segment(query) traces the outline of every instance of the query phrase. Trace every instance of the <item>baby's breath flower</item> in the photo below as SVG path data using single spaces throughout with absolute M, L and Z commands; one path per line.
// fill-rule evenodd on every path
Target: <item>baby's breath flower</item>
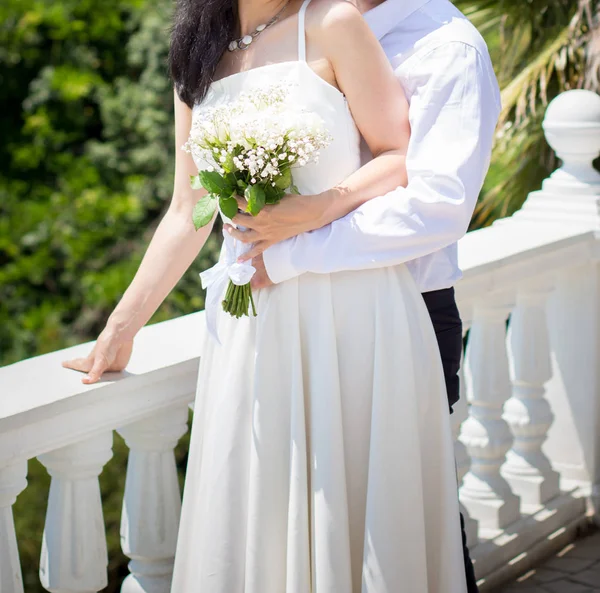
M 316 114 L 301 110 L 289 100 L 290 85 L 281 83 L 269 87 L 254 89 L 242 94 L 235 101 L 214 106 L 195 110 L 189 139 L 182 148 L 192 156 L 200 169 L 217 171 L 222 174 L 233 172 L 255 185 L 260 179 L 273 185 L 282 174 L 278 165 L 302 166 L 318 160 L 320 150 L 326 148 L 331 141 L 320 117 Z

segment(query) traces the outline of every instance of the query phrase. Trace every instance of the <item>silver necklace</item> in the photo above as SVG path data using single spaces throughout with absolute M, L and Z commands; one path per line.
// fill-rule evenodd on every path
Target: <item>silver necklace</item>
M 253 32 L 238 39 L 232 40 L 229 45 L 228 48 L 230 52 L 238 50 L 245 50 L 250 46 L 254 39 L 260 35 L 265 30 L 277 22 L 287 7 L 290 0 L 288 0 L 278 13 L 267 22 L 259 25 L 256 28 Z

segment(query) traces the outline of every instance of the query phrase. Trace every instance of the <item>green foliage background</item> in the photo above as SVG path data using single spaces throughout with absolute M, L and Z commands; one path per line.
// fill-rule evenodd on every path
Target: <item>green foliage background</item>
M 0 366 L 94 338 L 131 279 L 171 195 L 174 152 L 172 91 L 166 70 L 171 0 L 3 0 L 0 6 L 0 278 Z M 43 592 L 37 575 L 49 479 L 44 468 L 34 459 L 29 464 L 29 485 L 14 507 L 26 592 Z M 119 523 L 127 449 L 115 434 L 114 457 L 101 476 L 110 559 L 108 591 L 118 591 L 122 577 L 128 573 L 119 543 Z M 202 309 L 205 302 L 197 274 L 215 259 L 219 243 L 215 235 L 152 321 L 170 318 Z M 183 439 L 177 450 L 178 463 L 184 468 L 187 439 Z
M 135 272 L 151 234 L 169 200 L 172 187 L 174 148 L 172 113 L 172 92 L 166 72 L 171 1 L 107 0 L 100 3 L 89 0 L 4 0 L 0 9 L 0 122 L 0 322 L 0 365 L 73 344 L 95 336 Z M 214 257 L 216 243 L 212 242 L 158 313 L 154 321 L 200 309 L 204 304 L 197 272 Z

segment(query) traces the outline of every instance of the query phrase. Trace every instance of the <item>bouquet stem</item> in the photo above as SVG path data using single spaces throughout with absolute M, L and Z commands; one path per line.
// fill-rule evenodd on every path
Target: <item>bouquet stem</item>
M 242 316 L 249 316 L 249 308 L 251 305 L 253 317 L 257 315 L 255 304 L 252 293 L 250 283 L 240 286 L 235 285 L 230 280 L 225 297 L 222 303 L 223 310 L 232 316 L 239 319 Z

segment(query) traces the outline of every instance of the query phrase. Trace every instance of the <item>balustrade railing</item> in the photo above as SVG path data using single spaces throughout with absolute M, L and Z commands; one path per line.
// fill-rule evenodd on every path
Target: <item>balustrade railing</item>
M 459 244 L 460 261 L 465 274 L 456 291 L 468 338 L 463 367 L 462 397 L 452 416 L 461 504 L 482 592 L 526 569 L 551 550 L 573 538 L 577 527 L 593 517 L 600 521 L 600 223 L 600 176 L 590 164 L 600 151 L 600 96 L 573 90 L 558 97 L 548 109 L 544 125 L 549 141 L 564 163 L 515 216 L 468 235 Z M 61 360 L 89 352 L 89 344 L 26 360 L 0 370 L 0 592 L 24 593 L 12 512 L 15 500 L 26 487 L 27 461 L 37 456 L 51 476 L 40 564 L 40 582 L 49 592 L 90 593 L 106 587 L 107 555 L 98 477 L 111 458 L 113 430 L 125 438 L 129 453 L 121 526 L 121 547 L 130 560 L 130 576 L 123 582 L 122 593 L 169 593 L 181 503 L 173 449 L 187 429 L 188 408 L 195 391 L 203 317 L 202 312 L 145 328 L 139 335 L 128 372 L 110 375 L 94 386 L 83 386 L 78 375 L 59 366 Z

